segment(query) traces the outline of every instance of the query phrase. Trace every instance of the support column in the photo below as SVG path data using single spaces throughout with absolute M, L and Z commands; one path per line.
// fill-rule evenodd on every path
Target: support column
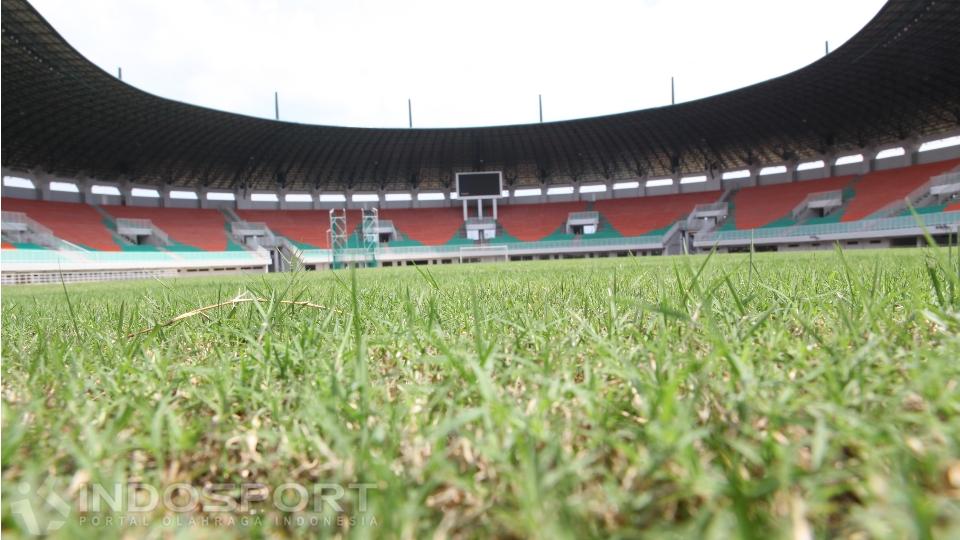
M 80 203 L 86 204 L 95 203 L 95 197 L 92 193 L 93 180 L 88 178 L 83 180 L 77 179 L 75 182 L 78 188 L 80 197 Z
M 33 182 L 37 191 L 39 200 L 51 200 L 49 183 L 50 179 L 48 175 L 41 171 L 31 171 L 30 178 Z
M 836 167 L 835 164 L 837 158 L 835 154 L 831 153 L 823 156 L 825 176 L 827 178 L 834 176 Z
M 130 206 L 132 201 L 132 191 L 133 187 L 129 180 L 123 179 L 118 184 L 118 188 L 121 194 L 121 204 L 124 206 Z
M 467 202 L 466 200 L 462 200 L 463 214 L 464 221 L 468 220 L 468 209 Z
M 495 197 L 492 201 L 492 207 L 494 221 L 498 219 L 498 209 L 497 200 Z
M 905 142 L 904 148 L 909 158 L 909 165 L 915 165 L 919 164 L 919 150 L 922 144 L 918 137 L 914 137 Z
M 788 172 L 790 182 L 794 182 L 798 181 L 799 177 L 799 172 L 797 169 L 798 164 L 799 164 L 798 160 L 794 159 L 787 162 L 786 165 Z
M 164 182 L 158 187 L 158 192 L 160 196 L 159 201 L 159 207 L 163 208 L 167 206 L 167 202 L 169 199 L 169 195 L 171 190 L 171 186 L 168 182 Z
M 876 159 L 877 151 L 876 147 L 870 146 L 862 149 L 861 154 L 864 160 L 863 167 L 863 173 L 867 174 L 875 171 L 876 165 Z
M 478 218 L 483 218 L 482 200 L 483 199 L 477 199 L 477 204 Z

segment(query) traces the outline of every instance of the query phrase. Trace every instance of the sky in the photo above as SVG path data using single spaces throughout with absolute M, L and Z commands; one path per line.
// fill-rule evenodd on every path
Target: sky
M 279 93 L 280 120 L 305 123 L 365 127 L 408 127 L 407 99 L 412 99 L 414 127 L 455 127 L 538 122 L 538 95 L 542 95 L 545 122 L 609 114 L 670 104 L 670 76 L 675 77 L 677 103 L 729 91 L 793 71 L 822 57 L 826 40 L 834 50 L 864 26 L 882 8 L 883 0 L 592 0 L 575 2 L 554 0 L 30 0 L 36 9 L 82 54 L 112 75 L 122 66 L 123 81 L 160 96 L 212 108 L 266 118 L 274 118 L 274 91 Z

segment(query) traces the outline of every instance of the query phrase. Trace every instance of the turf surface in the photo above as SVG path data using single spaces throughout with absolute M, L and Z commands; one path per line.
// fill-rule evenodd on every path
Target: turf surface
M 31 519 L 56 537 L 315 535 L 418 538 L 434 536 L 578 538 L 603 536 L 932 538 L 960 537 L 960 281 L 954 252 L 913 250 L 606 259 L 388 269 L 106 284 L 4 287 L 2 303 L 2 445 L 4 534 L 27 535 Z M 207 486 L 244 484 L 336 484 L 346 488 L 338 511 L 328 504 L 296 513 L 267 503 L 226 513 L 248 521 L 202 521 L 220 514 L 198 508 L 180 513 L 161 507 L 119 525 L 83 502 L 94 485 Z M 71 508 L 62 526 L 50 493 Z M 192 310 L 237 298 L 245 301 L 196 312 Z

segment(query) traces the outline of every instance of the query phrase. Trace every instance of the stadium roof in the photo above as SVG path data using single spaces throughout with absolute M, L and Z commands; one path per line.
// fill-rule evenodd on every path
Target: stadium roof
M 269 120 L 209 109 L 161 98 L 123 83 L 79 54 L 25 0 L 2 0 L 2 165 L 12 168 L 41 169 L 55 175 L 210 188 L 292 189 L 396 189 L 448 187 L 456 170 L 501 170 L 511 185 L 551 184 L 659 176 L 734 169 L 837 154 L 911 138 L 948 132 L 960 126 L 960 2 L 941 0 L 890 0 L 860 32 L 831 54 L 795 72 L 734 91 L 677 105 L 568 121 L 492 127 L 441 129 L 377 129 L 311 125 Z M 732 68 L 750 59 L 730 59 Z

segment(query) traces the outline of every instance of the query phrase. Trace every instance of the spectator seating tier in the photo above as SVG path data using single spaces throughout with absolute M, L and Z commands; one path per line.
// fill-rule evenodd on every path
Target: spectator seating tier
M 536 241 L 541 240 L 555 232 L 566 224 L 568 216 L 571 212 L 585 211 L 588 203 L 582 202 L 565 202 L 562 203 L 499 205 L 498 210 L 498 222 L 507 234 L 520 241 Z
M 110 229 L 105 225 L 103 216 L 92 206 L 80 203 L 31 200 L 3 197 L 3 210 L 25 213 L 29 217 L 52 231 L 55 236 L 61 239 L 90 249 L 102 251 L 119 251 L 122 247 L 117 244 Z
M 326 249 L 330 247 L 328 232 L 330 228 L 329 210 L 236 210 L 237 215 L 243 220 L 251 222 L 263 222 L 275 234 L 281 235 L 307 249 L 312 248 Z M 358 210 L 350 210 L 347 214 L 347 235 L 351 235 L 362 219 L 362 213 Z
M 636 236 L 646 234 L 669 227 L 675 222 L 687 216 L 696 205 L 716 202 L 722 194 L 719 190 L 693 193 L 642 197 L 638 198 L 610 199 L 597 201 L 593 206 L 619 233 L 625 236 Z
M 764 226 L 785 217 L 789 218 L 793 209 L 809 195 L 814 193 L 844 189 L 856 177 L 852 176 L 842 176 L 819 180 L 809 180 L 742 188 L 733 196 L 732 201 L 735 209 L 734 220 L 737 229 L 751 229 Z
M 404 236 L 425 245 L 440 245 L 450 242 L 464 223 L 462 208 L 423 208 L 421 209 L 380 209 L 379 218 L 392 221 L 395 229 Z
M 207 251 L 227 251 L 231 246 L 227 234 L 225 217 L 220 211 L 213 209 L 136 207 L 137 206 L 102 206 L 104 210 L 114 218 L 129 218 L 148 219 L 157 227 L 166 233 L 175 242 L 194 248 Z
M 851 201 L 842 218 L 843 222 L 854 221 L 868 217 L 888 205 L 902 199 L 928 181 L 931 177 L 948 171 L 960 165 L 960 158 L 932 163 L 872 172 L 865 175 L 854 184 L 855 196 Z

